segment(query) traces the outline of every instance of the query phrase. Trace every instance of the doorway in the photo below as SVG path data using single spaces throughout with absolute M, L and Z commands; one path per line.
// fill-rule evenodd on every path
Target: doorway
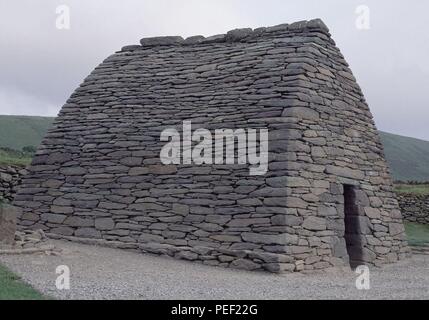
M 349 261 L 351 268 L 355 268 L 359 265 L 363 264 L 363 247 L 361 230 L 360 226 L 360 222 L 359 209 L 356 199 L 356 186 L 352 185 L 344 185 L 344 203 L 345 237 L 347 252 L 349 257 Z

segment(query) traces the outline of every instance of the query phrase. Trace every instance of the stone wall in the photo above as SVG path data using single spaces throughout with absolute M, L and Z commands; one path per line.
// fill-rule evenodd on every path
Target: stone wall
M 0 165 L 0 198 L 8 202 L 12 201 L 15 194 L 23 176 L 27 173 L 26 169 L 20 166 Z
M 352 235 L 359 245 L 362 263 L 379 264 L 397 261 L 408 253 L 401 216 L 380 140 L 367 104 L 347 64 L 325 26 L 320 19 L 266 28 L 233 30 L 224 35 L 191 38 L 169 37 L 142 39 L 140 45 L 128 46 L 109 57 L 93 71 L 67 101 L 39 148 L 15 201 L 23 210 L 20 225 L 67 237 L 91 238 L 122 243 L 126 247 L 215 265 L 276 272 L 321 269 L 349 263 L 345 234 L 344 185 L 354 186 L 356 204 L 354 209 L 358 222 Z M 249 177 L 249 164 L 162 165 L 159 151 L 166 144 L 160 141 L 160 133 L 167 128 L 175 128 L 180 132 L 184 120 L 191 120 L 194 128 L 216 129 L 225 128 L 269 128 L 269 166 L 266 175 Z
M 404 220 L 411 222 L 416 222 L 422 224 L 429 224 L 429 195 L 402 194 L 398 194 L 398 199 L 399 203 L 403 216 Z

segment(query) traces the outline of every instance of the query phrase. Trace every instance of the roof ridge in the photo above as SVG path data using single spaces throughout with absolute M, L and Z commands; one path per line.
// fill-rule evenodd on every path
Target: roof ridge
M 168 36 L 146 37 L 140 40 L 140 45 L 136 45 L 126 46 L 122 48 L 123 51 L 132 50 L 142 47 L 170 46 L 181 45 L 190 45 L 214 43 L 220 43 L 224 42 L 228 43 L 244 41 L 244 40 L 257 38 L 270 33 L 279 32 L 300 31 L 309 30 L 307 31 L 317 30 L 330 36 L 329 30 L 325 23 L 320 18 L 315 19 L 300 21 L 289 24 L 285 23 L 269 27 L 262 27 L 254 29 L 248 28 L 240 28 L 231 30 L 224 34 L 219 34 L 206 37 L 200 35 L 190 36 L 185 39 L 180 36 Z

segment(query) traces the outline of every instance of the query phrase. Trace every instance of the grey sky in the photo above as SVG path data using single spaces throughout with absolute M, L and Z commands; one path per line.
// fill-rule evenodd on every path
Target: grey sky
M 125 45 L 138 43 L 139 39 L 146 36 L 167 35 L 179 35 L 186 36 L 201 34 L 206 36 L 225 32 L 234 28 L 267 26 L 321 17 L 329 27 L 334 39 L 349 63 L 369 103 L 379 129 L 386 131 L 429 140 L 429 95 L 429 29 L 427 19 L 429 5 L 428 1 L 348 0 L 295 0 L 291 1 L 279 0 L 129 0 L 113 1 L 91 0 L 46 0 L 42 1 L 26 0 L 0 0 L 0 114 L 46 115 L 54 116 L 68 97 L 79 84 L 102 60 Z M 56 7 L 63 4 L 70 6 L 71 30 L 59 30 L 55 28 Z M 357 5 L 367 5 L 370 10 L 371 30 L 359 30 L 354 26 L 357 16 L 355 12 Z

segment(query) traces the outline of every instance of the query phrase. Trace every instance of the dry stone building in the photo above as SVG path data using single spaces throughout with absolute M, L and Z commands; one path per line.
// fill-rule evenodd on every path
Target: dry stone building
M 226 34 L 205 38 L 201 36 L 144 38 L 139 45 L 126 46 L 102 62 L 67 100 L 53 126 L 42 142 L 15 199 L 15 205 L 23 208 L 20 226 L 41 229 L 70 239 L 81 238 L 101 239 L 146 252 L 157 253 L 214 265 L 276 272 L 321 269 L 333 266 L 364 263 L 377 265 L 396 261 L 408 255 L 402 219 L 378 134 L 361 90 L 325 25 L 319 19 L 264 28 L 232 30 Z M 249 164 L 162 164 L 159 152 L 166 143 L 159 140 L 161 132 L 168 127 L 181 130 L 183 121 L 190 121 L 194 128 L 213 130 L 220 128 L 269 128 L 269 170 L 263 175 L 249 175 Z

